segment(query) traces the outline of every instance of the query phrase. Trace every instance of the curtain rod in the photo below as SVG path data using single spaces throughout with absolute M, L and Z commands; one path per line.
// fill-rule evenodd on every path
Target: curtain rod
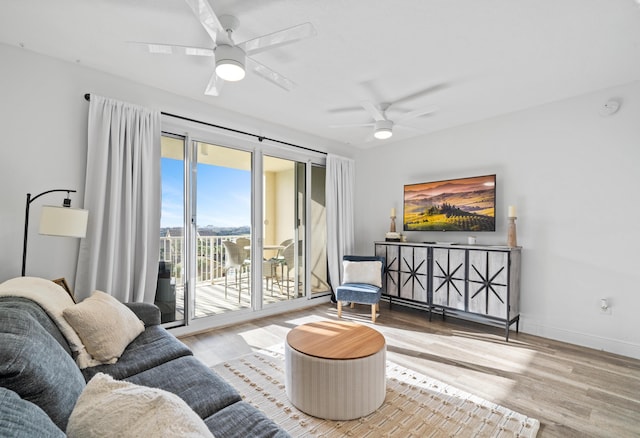
M 276 143 L 298 148 L 313 152 L 322 154 L 327 155 L 327 152 L 320 151 L 310 148 L 275 139 L 259 135 L 244 131 L 231 128 L 194 119 L 170 113 L 161 112 L 162 115 L 200 124 L 224 130 L 249 136 L 256 138 L 260 143 L 264 140 L 268 140 Z M 90 101 L 91 94 L 87 92 L 84 96 L 85 100 Z

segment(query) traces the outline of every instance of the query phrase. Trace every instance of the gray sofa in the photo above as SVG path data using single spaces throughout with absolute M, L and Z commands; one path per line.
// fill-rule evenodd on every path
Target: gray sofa
M 193 356 L 189 348 L 160 326 L 160 312 L 154 305 L 139 303 L 127 304 L 144 323 L 146 329 L 127 348 L 116 364 L 79 369 L 72 357 L 67 341 L 47 314 L 38 304 L 26 298 L 0 297 L 0 437 L 63 437 L 69 417 L 80 394 L 89 380 L 98 372 L 106 373 L 117 379 L 165 390 L 177 394 L 200 416 L 216 438 L 233 437 L 289 437 L 287 433 L 260 411 L 243 401 L 237 391 L 214 372 Z

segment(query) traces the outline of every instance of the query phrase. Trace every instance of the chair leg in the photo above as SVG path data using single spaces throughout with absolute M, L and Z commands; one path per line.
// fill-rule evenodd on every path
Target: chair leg
M 353 302 L 351 302 L 350 306 L 352 309 L 355 308 L 355 303 Z
M 342 302 L 338 300 L 337 303 L 337 312 L 338 318 L 341 318 L 342 312 Z
M 376 304 L 372 304 L 371 307 L 371 312 L 372 322 L 375 323 L 376 321 L 377 312 L 376 311 L 377 306 Z
M 240 271 L 240 282 L 239 280 L 238 273 L 238 269 L 236 268 L 234 268 L 236 283 L 236 288 L 237 288 L 239 292 L 237 293 L 239 294 L 238 298 L 238 302 L 240 305 L 241 299 L 241 293 L 242 289 L 241 278 L 242 273 Z

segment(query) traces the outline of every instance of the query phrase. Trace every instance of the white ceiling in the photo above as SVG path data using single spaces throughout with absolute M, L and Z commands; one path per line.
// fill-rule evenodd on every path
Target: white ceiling
M 439 112 L 407 122 L 414 130 L 396 128 L 389 142 L 443 129 L 640 79 L 640 0 L 269 0 L 209 0 L 216 14 L 234 14 L 242 23 L 234 36 L 236 43 L 301 23 L 312 22 L 318 36 L 255 55 L 255 59 L 296 82 L 296 88 L 289 93 L 252 74 L 239 83 L 225 83 L 219 98 L 202 94 L 213 70 L 211 59 L 178 55 L 153 55 L 128 40 L 206 47 L 212 47 L 211 40 L 184 0 L 2 0 L 0 4 L 0 42 L 66 60 L 271 122 L 362 148 L 380 144 L 380 140 L 366 141 L 373 128 L 330 128 L 329 125 L 367 123 L 371 118 L 359 105 L 359 101 L 397 102 L 387 113 L 392 119 L 414 109 L 437 105 Z

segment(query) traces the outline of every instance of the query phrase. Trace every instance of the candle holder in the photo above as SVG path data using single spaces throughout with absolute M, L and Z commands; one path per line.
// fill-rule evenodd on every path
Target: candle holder
M 508 241 L 507 245 L 510 247 L 517 247 L 516 223 L 517 222 L 515 222 L 517 218 L 518 217 L 512 216 L 514 217 L 508 217 Z
M 395 222 L 396 216 L 391 216 L 390 219 L 391 219 L 390 226 L 390 232 L 395 233 L 396 231 L 396 227 Z

